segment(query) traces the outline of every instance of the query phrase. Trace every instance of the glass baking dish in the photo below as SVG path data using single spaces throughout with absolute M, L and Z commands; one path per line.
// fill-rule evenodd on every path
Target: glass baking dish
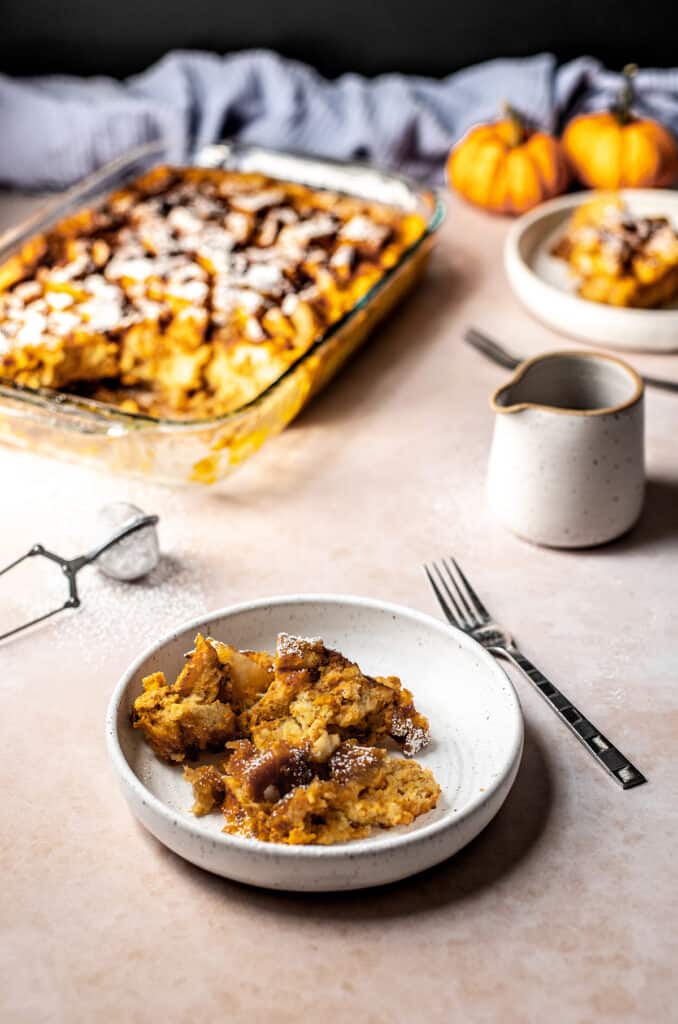
M 186 483 L 212 484 L 222 479 L 288 424 L 363 342 L 372 329 L 414 285 L 424 268 L 445 211 L 438 194 L 400 177 L 359 164 L 316 158 L 236 143 L 224 143 L 205 147 L 191 161 L 194 165 L 265 174 L 271 177 L 329 189 L 420 213 L 427 222 L 426 231 L 350 312 L 332 326 L 308 350 L 259 396 L 231 413 L 208 419 L 176 420 L 125 412 L 111 405 L 50 390 L 34 390 L 0 380 L 0 440 L 56 457 L 82 461 L 117 472 L 171 484 Z M 0 238 L 0 263 L 13 254 L 26 240 L 84 205 L 91 205 L 159 161 L 159 143 L 151 143 L 124 155 L 72 188 L 69 192 Z

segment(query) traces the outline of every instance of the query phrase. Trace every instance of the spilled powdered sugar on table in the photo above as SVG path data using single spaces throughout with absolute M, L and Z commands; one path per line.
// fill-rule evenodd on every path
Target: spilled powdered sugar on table
M 67 611 L 5 645 L 5 653 L 20 656 L 21 644 L 42 644 L 50 651 L 72 649 L 75 640 L 93 666 L 103 665 L 120 642 L 121 635 L 134 641 L 135 650 L 141 649 L 178 624 L 205 611 L 207 600 L 204 582 L 205 566 L 194 552 L 199 531 L 195 529 L 190 492 L 171 492 L 161 487 L 96 474 L 83 467 L 31 457 L 22 453 L 16 467 L 22 471 L 20 484 L 3 496 L 4 513 L 9 519 L 8 506 L 14 506 L 14 520 L 22 522 L 22 527 L 3 537 L 1 563 L 5 564 L 38 543 L 68 558 L 80 555 L 108 535 L 97 515 L 102 506 L 125 500 L 161 517 L 158 526 L 161 554 L 159 565 L 146 576 L 129 583 L 107 577 L 96 565 L 85 568 L 78 581 L 82 607 Z M 0 580 L 0 620 L 13 626 L 62 603 L 66 595 L 66 582 L 58 566 L 34 558 Z

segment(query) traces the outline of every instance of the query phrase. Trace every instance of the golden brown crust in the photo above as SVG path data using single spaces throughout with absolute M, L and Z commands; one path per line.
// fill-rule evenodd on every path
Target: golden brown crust
M 309 758 L 308 749 L 290 748 L 282 744 L 263 754 L 247 741 L 229 745 L 235 749 L 224 766 L 221 781 L 226 792 L 222 807 L 226 820 L 224 831 L 266 841 L 296 845 L 313 843 L 328 845 L 369 835 L 373 828 L 410 824 L 415 818 L 435 807 L 441 791 L 431 772 L 416 762 L 390 757 L 385 749 L 358 745 L 351 741 L 341 745 L 323 765 Z
M 264 748 L 277 740 L 296 746 L 308 744 L 316 758 L 327 758 L 343 739 L 354 738 L 369 744 L 381 743 L 389 736 L 402 744 L 405 753 L 413 754 L 428 741 L 428 722 L 414 710 L 411 693 L 403 688 L 396 677 L 374 678 L 364 675 L 358 666 L 337 652 L 326 648 L 321 640 L 299 638 L 281 634 L 278 641 L 274 682 L 250 713 L 246 724 L 256 746 Z
M 206 749 L 223 749 L 225 743 L 238 733 L 237 718 L 230 702 L 231 693 L 229 674 L 221 662 L 213 645 L 199 634 L 193 651 L 189 653 L 187 663 L 173 685 L 168 684 L 163 672 L 154 673 L 143 680 L 144 692 L 134 702 L 132 721 L 134 728 L 142 730 L 145 738 L 156 754 L 164 760 L 180 763 Z
M 199 418 L 229 412 L 260 394 L 371 288 L 425 230 L 423 218 L 381 205 L 252 174 L 192 168 L 158 167 L 93 209 L 83 210 L 26 244 L 20 253 L 0 267 L 0 374 L 28 387 L 50 387 L 87 395 L 128 410 L 162 416 Z

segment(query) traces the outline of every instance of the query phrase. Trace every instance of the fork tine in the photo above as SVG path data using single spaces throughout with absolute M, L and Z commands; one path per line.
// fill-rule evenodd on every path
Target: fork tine
M 469 599 L 475 607 L 476 611 L 485 621 L 489 621 L 490 615 L 461 569 L 459 565 L 451 555 L 450 558 L 461 580 L 465 587 Z
M 456 614 L 460 628 L 466 629 L 473 624 L 465 614 L 458 601 L 448 585 L 437 563 L 433 561 L 433 566 L 438 578 L 448 597 Z
M 459 623 L 456 617 L 447 603 L 441 591 L 426 564 L 423 567 L 443 612 L 448 621 L 459 628 Z
M 443 557 L 442 564 L 446 571 L 448 578 L 460 604 L 462 605 L 468 619 L 473 627 L 480 624 L 480 620 L 476 611 L 470 604 L 462 586 L 458 582 L 447 560 Z

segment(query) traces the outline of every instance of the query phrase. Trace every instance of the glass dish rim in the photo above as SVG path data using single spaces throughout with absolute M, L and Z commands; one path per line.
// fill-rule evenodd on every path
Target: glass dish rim
M 0 399 L 8 399 L 47 411 L 76 412 L 101 423 L 105 422 L 132 430 L 170 428 L 174 430 L 192 430 L 225 425 L 260 405 L 290 376 L 375 298 L 402 267 L 439 228 L 444 221 L 446 209 L 438 188 L 423 186 L 407 176 L 384 170 L 362 161 L 348 161 L 253 145 L 235 143 L 225 140 L 202 148 L 206 151 L 223 146 L 232 150 L 262 151 L 359 170 L 364 169 L 401 183 L 417 194 L 428 193 L 432 199 L 432 209 L 423 233 L 402 252 L 397 262 L 385 272 L 356 304 L 334 323 L 303 353 L 258 395 L 234 409 L 217 416 L 186 419 L 156 416 L 122 410 L 112 404 L 54 389 L 28 387 L 0 377 Z M 118 163 L 121 168 L 157 150 L 157 144 L 151 143 L 128 152 L 81 181 L 56 201 L 60 206 L 82 195 L 82 206 L 86 205 L 86 196 L 106 174 L 113 173 Z M 52 220 L 49 209 L 45 212 L 47 225 L 24 236 L 22 229 L 40 216 L 40 210 L 6 234 L 16 236 L 3 245 L 3 258 L 17 246 L 58 221 L 62 215 L 56 212 Z M 60 425 L 78 430 L 78 426 L 64 418 Z M 191 167 L 210 166 L 187 162 L 180 166 Z M 150 166 L 162 165 L 164 160 Z

